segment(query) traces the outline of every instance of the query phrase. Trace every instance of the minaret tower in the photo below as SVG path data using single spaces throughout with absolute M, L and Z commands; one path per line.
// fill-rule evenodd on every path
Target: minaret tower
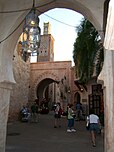
M 48 34 L 52 34 L 50 32 L 51 26 L 49 22 L 48 23 L 44 23 L 44 26 L 43 35 Z
M 38 58 L 38 62 L 55 61 L 54 60 L 54 39 L 52 35 L 51 36 L 50 31 L 51 27 L 50 29 L 51 26 L 49 22 L 48 23 L 44 23 L 44 29 L 43 27 L 44 31 L 43 29 L 43 35 L 41 35 L 41 39 L 40 46 L 38 50 L 39 53 Z

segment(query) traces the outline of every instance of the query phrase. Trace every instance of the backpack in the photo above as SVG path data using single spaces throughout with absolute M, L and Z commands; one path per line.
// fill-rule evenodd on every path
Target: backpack
M 79 102 L 76 106 L 76 109 L 81 110 L 82 110 L 82 106 Z
M 62 110 L 63 109 L 59 108 L 58 115 L 61 116 L 62 114 Z

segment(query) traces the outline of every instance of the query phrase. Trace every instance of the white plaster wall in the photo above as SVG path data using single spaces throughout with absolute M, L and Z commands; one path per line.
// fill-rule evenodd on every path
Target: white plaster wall
M 0 27 L 0 76 L 0 96 L 1 94 L 0 102 L 1 104 L 0 115 L 2 115 L 4 111 L 2 111 L 3 107 L 2 103 L 6 103 L 7 106 L 9 103 L 10 95 L 10 91 L 8 87 L 9 83 L 11 85 L 16 82 L 15 81 L 13 76 L 13 72 L 12 59 L 15 47 L 20 34 L 21 34 L 22 30 L 22 24 L 20 27 L 19 24 L 21 23 L 28 12 L 29 11 L 20 11 L 22 12 L 4 13 L 0 13 L 0 22 L 1 20 Z M 106 0 L 98 0 L 100 1 L 94 0 L 56 0 L 51 2 L 54 2 L 39 8 L 41 12 L 44 12 L 53 8 L 67 8 L 80 12 L 91 21 L 96 28 L 97 29 L 102 30 L 103 13 L 103 9 L 104 1 Z M 0 0 L 0 12 L 7 11 L 12 11 L 21 9 L 31 8 L 32 6 L 32 1 L 30 0 Z M 5 142 L 6 130 L 7 114 L 2 116 L 2 119 L 0 116 L 0 121 L 2 121 L 2 123 L 0 123 L 0 135 L 2 135 L 0 141 L 0 152 L 5 152 Z M 40 6 L 50 2 L 50 0 L 36 0 L 36 6 Z M 6 87 L 6 91 L 3 91 L 3 86 L 2 88 L 1 84 Z M 12 34 L 11 34 L 12 32 L 16 29 L 18 29 Z M 10 34 L 12 35 L 6 39 L 9 34 L 10 36 Z M 4 43 L 1 41 L 5 39 Z M 4 98 L 6 95 L 7 99 Z M 7 90 L 9 91 L 7 95 Z M 8 109 L 7 107 L 6 111 L 6 113 Z

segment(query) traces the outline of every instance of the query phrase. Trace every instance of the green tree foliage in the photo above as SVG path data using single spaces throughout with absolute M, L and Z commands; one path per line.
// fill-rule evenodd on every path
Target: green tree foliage
M 74 44 L 73 57 L 76 68 L 76 77 L 79 77 L 81 82 L 87 83 L 86 82 L 92 77 L 95 67 L 95 61 L 100 59 L 100 62 L 98 61 L 97 64 L 96 70 L 97 76 L 100 72 L 102 67 L 101 66 L 101 62 L 103 62 L 103 46 L 101 50 L 101 45 L 98 44 L 101 44 L 99 39 L 99 35 L 95 28 L 93 26 L 88 20 L 84 19 L 80 22 L 82 23 L 76 28 L 77 32 L 77 36 L 76 40 Z M 100 50 L 98 54 L 98 52 L 99 48 Z M 96 56 L 97 53 L 97 58 Z

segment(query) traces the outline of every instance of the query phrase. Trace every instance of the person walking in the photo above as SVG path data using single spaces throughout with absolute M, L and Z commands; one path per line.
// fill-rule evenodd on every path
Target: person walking
M 59 102 L 55 105 L 54 112 L 54 119 L 55 117 L 54 122 L 54 128 L 61 127 L 61 120 L 60 120 L 62 113 L 62 111 L 60 103 Z
M 82 104 L 79 102 L 77 102 L 76 105 L 76 121 L 80 121 L 80 120 L 82 117 Z
M 74 128 L 74 116 L 75 116 L 73 108 L 73 104 L 69 104 L 68 107 L 68 125 L 67 132 L 76 132 L 76 130 Z
M 91 139 L 93 147 L 96 147 L 96 134 L 99 128 L 100 122 L 99 118 L 95 113 L 94 115 L 94 111 L 95 110 L 91 109 L 90 110 L 89 116 L 87 116 L 87 123 L 89 123 L 89 130 L 91 135 Z
M 37 124 L 38 120 L 38 106 L 36 102 L 34 102 L 31 107 L 31 122 L 36 122 Z

